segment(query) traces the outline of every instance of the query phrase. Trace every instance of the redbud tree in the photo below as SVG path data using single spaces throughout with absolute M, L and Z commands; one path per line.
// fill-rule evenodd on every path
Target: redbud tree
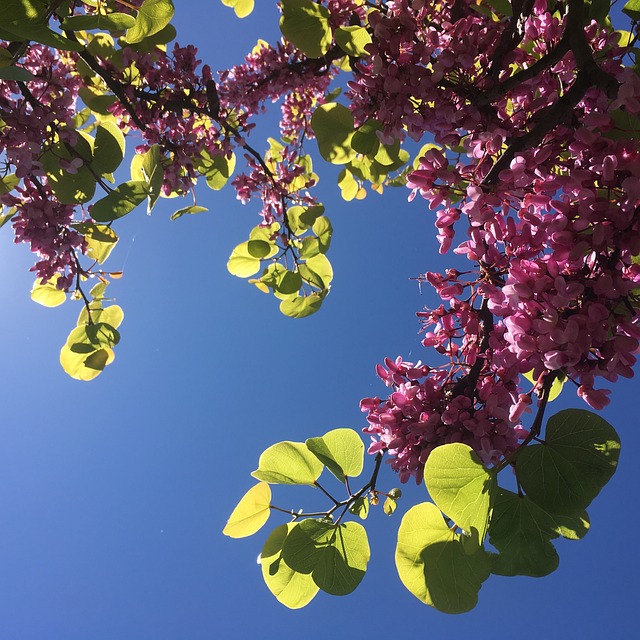
M 587 507 L 614 473 L 621 445 L 613 427 L 585 406 L 548 416 L 547 406 L 565 386 L 595 411 L 609 404 L 609 383 L 632 376 L 640 339 L 640 82 L 637 52 L 640 0 L 615 7 L 617 0 L 280 0 L 280 41 L 259 41 L 241 64 L 219 72 L 199 61 L 195 47 L 175 44 L 172 0 L 4 0 L 0 23 L 0 222 L 35 253 L 33 300 L 48 307 L 76 299 L 81 311 L 60 353 L 60 365 L 74 379 L 90 381 L 113 361 L 123 314 L 106 289 L 120 274 L 107 267 L 121 216 L 152 209 L 160 198 L 182 196 L 191 199 L 172 218 L 207 211 L 195 201 L 195 184 L 234 189 L 240 202 L 258 204 L 260 217 L 247 239 L 230 252 L 228 271 L 276 298 L 282 314 L 298 319 L 317 312 L 329 294 L 333 273 L 329 257 L 333 229 L 318 195 L 314 161 L 340 165 L 338 185 L 345 202 L 399 187 L 434 220 L 441 254 L 452 254 L 452 267 L 441 273 L 426 271 L 419 280 L 437 291 L 441 305 L 418 311 L 425 362 L 388 358 L 376 370 L 389 393 L 361 400 L 372 470 L 361 483 L 366 447 L 357 431 L 340 428 L 302 442 L 280 442 L 264 451 L 253 474 L 257 481 L 230 516 L 223 533 L 236 538 L 255 534 L 272 515 L 285 514 L 263 544 L 260 561 L 266 586 L 288 608 L 304 607 L 320 589 L 336 596 L 351 593 L 363 578 L 371 555 L 363 522 L 372 506 L 392 515 L 402 491 L 378 487 L 380 464 L 388 461 L 401 482 L 424 482 L 431 501 L 411 506 L 401 520 L 395 560 L 401 581 L 421 601 L 451 614 L 474 608 L 482 584 L 491 574 L 545 576 L 559 565 L 553 538 L 579 539 L 589 531 Z M 272 503 L 271 484 L 309 485 L 327 498 L 326 511 L 293 510 Z M 273 102 L 279 110 L 280 139 L 260 140 L 253 130 L 257 119 Z M 221 0 L 241 18 L 251 13 L 255 0 Z M 628 30 L 615 30 L 610 12 L 627 20 Z M 500 485 L 504 472 L 516 481 L 514 492 Z M 320 475 L 334 475 L 340 495 Z

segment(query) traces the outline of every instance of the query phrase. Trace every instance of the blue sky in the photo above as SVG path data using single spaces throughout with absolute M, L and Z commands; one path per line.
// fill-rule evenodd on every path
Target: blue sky
M 138 211 L 119 222 L 120 243 L 110 263 L 113 269 L 124 268 L 125 278 L 112 284 L 110 292 L 126 312 L 115 362 L 93 383 L 71 381 L 58 365 L 58 353 L 80 309 L 71 302 L 50 311 L 29 301 L 31 255 L 22 247 L 15 248 L 5 227 L 0 262 L 0 291 L 5 307 L 0 338 L 4 399 L 0 433 L 0 627 L 2 640 L 156 640 L 265 637 L 269 638 L 382 637 L 420 633 L 434 635 L 473 633 L 482 639 L 501 634 L 527 639 L 624 637 L 636 628 L 639 558 L 633 536 L 640 525 L 633 492 L 640 478 L 633 456 L 640 445 L 636 406 L 637 380 L 616 384 L 611 406 L 602 414 L 619 430 L 623 445 L 619 471 L 590 508 L 592 530 L 581 542 L 557 542 L 561 567 L 544 579 L 491 577 L 482 587 L 478 608 L 463 616 L 445 616 L 421 604 L 401 586 L 393 562 L 396 531 L 403 513 L 413 504 L 426 499 L 425 488 L 407 485 L 397 513 L 389 519 L 378 508 L 366 522 L 372 549 L 370 568 L 357 592 L 343 599 L 320 594 L 305 610 L 291 612 L 280 605 L 264 587 L 256 559 L 267 532 L 235 542 L 220 533 L 236 501 L 254 482 L 250 475 L 262 450 L 281 439 L 302 440 L 337 427 L 364 427 L 358 404 L 361 397 L 386 393 L 373 368 L 384 357 L 427 358 L 420 344 L 415 311 L 434 301 L 409 278 L 447 264 L 437 255 L 432 215 L 419 199 L 408 205 L 404 189 L 348 205 L 340 200 L 333 170 L 324 171 L 319 190 L 335 229 L 330 256 L 336 273 L 332 292 L 320 313 L 303 321 L 281 317 L 275 300 L 225 272 L 228 254 L 257 222 L 257 205 L 241 206 L 230 190 L 217 194 L 201 188 L 199 199 L 211 212 L 169 222 L 175 200 L 157 208 L 151 218 Z M 203 59 L 217 69 L 238 61 L 259 37 L 274 39 L 277 15 L 271 2 L 261 1 L 253 17 L 240 22 L 217 1 L 176 2 L 179 43 L 196 43 Z M 298 509 L 314 498 L 311 488 L 280 492 L 275 488 L 274 503 Z M 552 407 L 585 406 L 569 390 Z M 379 488 L 397 486 L 396 477 L 384 466 Z

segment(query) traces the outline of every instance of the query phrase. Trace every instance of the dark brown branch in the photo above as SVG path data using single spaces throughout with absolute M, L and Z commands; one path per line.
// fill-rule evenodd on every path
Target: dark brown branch
M 540 110 L 531 118 L 532 128 L 525 134 L 511 141 L 507 149 L 495 163 L 483 182 L 485 186 L 492 186 L 498 181 L 500 172 L 508 168 L 516 155 L 541 143 L 545 136 L 563 122 L 570 122 L 575 107 L 590 87 L 599 87 L 611 98 L 615 97 L 619 85 L 617 81 L 597 65 L 593 57 L 593 53 L 584 33 L 584 0 L 569 0 L 567 20 L 563 40 L 566 38 L 579 70 L 572 85 L 555 104 Z

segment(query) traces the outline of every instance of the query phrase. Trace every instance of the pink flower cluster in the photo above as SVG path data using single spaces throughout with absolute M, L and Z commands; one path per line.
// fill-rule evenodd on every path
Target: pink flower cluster
M 122 128 L 138 128 L 145 143 L 137 148 L 139 152 L 144 152 L 152 145 L 157 144 L 165 158 L 163 165 L 165 170 L 163 191 L 168 194 L 172 192 L 183 193 L 191 191 L 198 176 L 198 160 L 204 151 L 211 157 L 227 155 L 231 152 L 231 143 L 222 135 L 219 125 L 211 120 L 218 116 L 220 106 L 214 93 L 211 69 L 206 65 L 199 70 L 201 61 L 197 59 L 197 49 L 191 45 L 183 47 L 176 43 L 170 53 L 157 49 L 143 53 L 129 48 L 123 49 L 122 69 L 117 69 L 108 62 L 104 62 L 105 66 L 121 85 L 126 102 L 117 101 L 110 109 Z M 133 81 L 128 76 L 130 65 L 134 65 L 140 75 Z
M 418 378 L 409 363 L 390 363 L 378 373 L 394 390 L 387 400 L 363 400 L 373 438 L 371 450 L 388 449 L 402 478 L 421 477 L 421 468 L 434 445 L 455 440 L 469 443 L 488 464 L 510 453 L 524 433 L 519 421 L 532 397 L 519 391 L 519 375 L 531 371 L 541 385 L 551 372 L 560 372 L 577 386 L 578 395 L 596 409 L 608 404 L 608 391 L 594 388 L 598 377 L 614 383 L 618 376 L 632 377 L 640 342 L 637 290 L 640 285 L 640 267 L 633 259 L 640 254 L 640 151 L 637 139 L 619 129 L 626 115 L 640 116 L 640 78 L 621 63 L 625 51 L 617 46 L 617 36 L 592 23 L 583 31 L 598 66 L 610 79 L 605 86 L 587 86 L 568 108 L 560 101 L 585 75 L 570 46 L 545 68 L 514 83 L 511 68 L 528 69 L 565 42 L 568 17 L 549 14 L 546 2 L 536 1 L 521 30 L 521 43 L 503 54 L 498 49 L 508 21 L 497 22 L 473 10 L 470 2 L 451 3 L 447 11 L 423 1 L 396 0 L 369 17 L 375 36 L 370 59 L 359 64 L 349 90 L 358 121 L 374 118 L 385 124 L 381 137 L 385 142 L 409 133 L 415 140 L 430 132 L 437 143 L 421 157 L 419 168 L 408 176 L 411 198 L 421 195 L 436 214 L 436 226 L 442 254 L 450 250 L 461 227 L 466 236 L 453 250 L 476 265 L 465 282 L 457 271 L 424 276 L 450 307 L 418 314 L 436 327 L 422 341 L 450 359 L 446 367 L 424 370 Z M 492 70 L 496 57 L 504 55 L 500 69 Z
M 22 59 L 22 66 L 34 75 L 34 79 L 20 84 L 12 81 L 0 81 L 0 117 L 3 123 L 0 129 L 0 153 L 4 158 L 8 174 L 15 167 L 15 175 L 22 183 L 14 190 L 0 196 L 0 203 L 17 210 L 13 220 L 16 243 L 28 243 L 39 259 L 32 269 L 45 281 L 60 274 L 57 285 L 60 289 L 69 289 L 77 272 L 76 252 L 83 252 L 85 248 L 84 237 L 70 226 L 73 221 L 73 207 L 58 202 L 48 186 L 46 176 L 39 160 L 43 150 L 53 142 L 55 138 L 73 143 L 76 135 L 73 125 L 73 120 L 80 81 L 79 76 L 72 73 L 75 58 L 67 53 L 63 58 L 57 52 L 42 45 L 31 44 Z

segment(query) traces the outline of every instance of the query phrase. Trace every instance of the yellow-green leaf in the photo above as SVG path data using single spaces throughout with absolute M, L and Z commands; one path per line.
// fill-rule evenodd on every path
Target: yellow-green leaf
M 55 307 L 64 303 L 66 299 L 66 293 L 62 290 L 57 288 L 56 284 L 59 278 L 57 274 L 45 283 L 39 277 L 35 282 L 31 291 L 31 299 L 41 305 L 47 307 Z
M 273 445 L 263 452 L 259 459 L 258 469 L 251 474 L 256 479 L 275 484 L 292 484 L 313 485 L 321 474 L 324 466 L 309 450 L 304 443 L 285 441 Z
M 268 519 L 270 514 L 271 490 L 267 482 L 260 482 L 250 489 L 242 498 L 231 514 L 223 530 L 223 534 L 233 538 L 240 538 L 252 535 L 262 528 Z

